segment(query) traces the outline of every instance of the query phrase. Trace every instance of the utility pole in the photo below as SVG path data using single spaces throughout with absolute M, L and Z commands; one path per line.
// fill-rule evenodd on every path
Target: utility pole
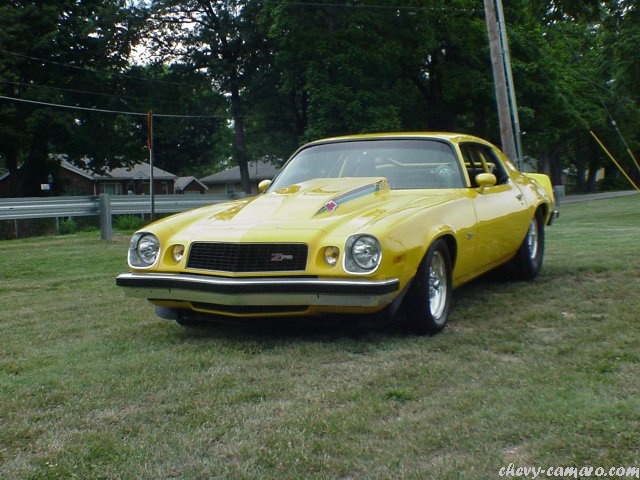
M 155 219 L 155 203 L 154 180 L 153 146 L 153 112 L 150 110 L 147 115 L 147 144 L 149 151 L 149 156 L 150 172 L 149 176 L 150 180 L 150 219 L 152 223 Z
M 502 14 L 502 5 L 501 0 L 484 0 L 485 15 L 490 46 L 490 51 L 499 121 L 502 147 L 505 154 L 520 167 L 522 155 L 520 141 L 519 123 L 508 50 L 506 31 Z
M 512 72 L 510 54 L 506 30 L 506 24 L 503 12 L 502 0 L 495 0 L 496 10 L 502 50 L 503 65 L 505 70 L 509 100 L 512 125 L 515 144 L 516 160 L 518 167 L 522 168 L 523 154 L 521 140 L 520 124 Z

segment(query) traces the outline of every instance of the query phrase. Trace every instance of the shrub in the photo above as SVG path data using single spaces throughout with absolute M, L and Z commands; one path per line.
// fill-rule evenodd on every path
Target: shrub
M 58 235 L 64 235 L 71 234 L 77 232 L 78 228 L 78 225 L 75 219 L 71 217 L 66 218 L 58 220 Z
M 128 231 L 134 231 L 139 229 L 144 226 L 146 222 L 140 216 L 132 215 L 120 215 L 115 217 L 114 218 L 114 225 L 117 230 Z

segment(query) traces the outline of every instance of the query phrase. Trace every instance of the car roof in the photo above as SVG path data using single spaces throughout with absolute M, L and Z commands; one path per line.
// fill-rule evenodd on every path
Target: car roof
M 473 141 L 483 143 L 489 143 L 475 136 L 466 134 L 449 132 L 390 132 L 386 133 L 374 133 L 339 136 L 320 139 L 306 144 L 308 145 L 346 141 L 369 140 L 398 139 L 431 139 L 442 140 L 456 143 L 464 141 Z

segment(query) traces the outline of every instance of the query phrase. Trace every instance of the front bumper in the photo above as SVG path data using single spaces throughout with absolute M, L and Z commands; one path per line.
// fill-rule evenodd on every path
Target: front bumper
M 379 307 L 389 304 L 397 296 L 400 286 L 399 279 L 377 280 L 331 278 L 327 279 L 291 277 L 265 278 L 233 278 L 186 274 L 150 273 L 125 273 L 116 277 L 116 284 L 124 289 L 126 295 L 132 297 L 145 298 L 151 301 L 177 301 L 232 306 L 290 306 L 299 305 L 333 307 Z

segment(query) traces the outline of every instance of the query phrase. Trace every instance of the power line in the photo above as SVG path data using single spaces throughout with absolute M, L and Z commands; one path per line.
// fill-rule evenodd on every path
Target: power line
M 279 0 L 259 0 L 259 3 L 287 6 L 310 7 L 329 7 L 334 8 L 357 9 L 400 10 L 416 11 L 457 12 L 481 13 L 480 9 L 470 9 L 457 7 L 453 8 L 448 6 L 447 7 L 419 6 L 397 5 L 373 4 L 352 3 L 350 4 L 326 3 L 318 2 L 308 2 Z
M 93 112 L 115 114 L 120 114 L 134 116 L 147 116 L 149 112 L 140 112 L 122 111 L 94 108 L 77 106 L 60 104 L 18 98 L 0 95 L 0 99 L 2 99 L 19 102 L 64 109 L 87 111 Z M 186 115 L 164 114 L 159 114 L 153 113 L 154 117 L 169 118 L 201 118 L 205 119 L 209 118 L 226 119 L 228 118 L 226 116 L 216 115 Z
M 109 98 L 129 100 L 148 100 L 148 98 L 123 95 L 118 95 L 106 93 L 75 89 L 71 89 L 48 85 L 41 85 L 33 83 L 29 83 L 19 82 L 0 80 L 0 83 L 4 84 L 30 88 L 53 90 L 64 92 L 83 94 L 95 96 L 100 96 Z
M 68 92 L 74 94 L 78 94 L 98 97 L 102 97 L 125 101 L 131 100 L 137 102 L 149 102 L 152 100 L 147 97 L 143 97 L 127 95 L 91 91 L 66 88 L 50 85 L 41 85 L 34 83 L 29 83 L 19 82 L 0 80 L 0 84 L 13 85 L 13 86 L 24 87 L 23 94 L 29 89 L 41 89 L 60 92 Z M 183 106 L 183 104 L 175 99 L 172 100 L 163 98 L 160 100 L 162 105 L 166 106 Z M 176 110 L 179 108 L 172 108 L 172 110 Z
M 0 48 L 1 52 L 14 56 L 30 60 L 49 64 L 71 69 L 73 69 L 96 74 L 102 74 L 123 79 L 160 84 L 180 86 L 187 86 L 187 84 L 180 82 L 176 82 L 164 80 L 152 79 L 133 76 L 126 74 L 101 70 L 64 63 L 23 54 Z

